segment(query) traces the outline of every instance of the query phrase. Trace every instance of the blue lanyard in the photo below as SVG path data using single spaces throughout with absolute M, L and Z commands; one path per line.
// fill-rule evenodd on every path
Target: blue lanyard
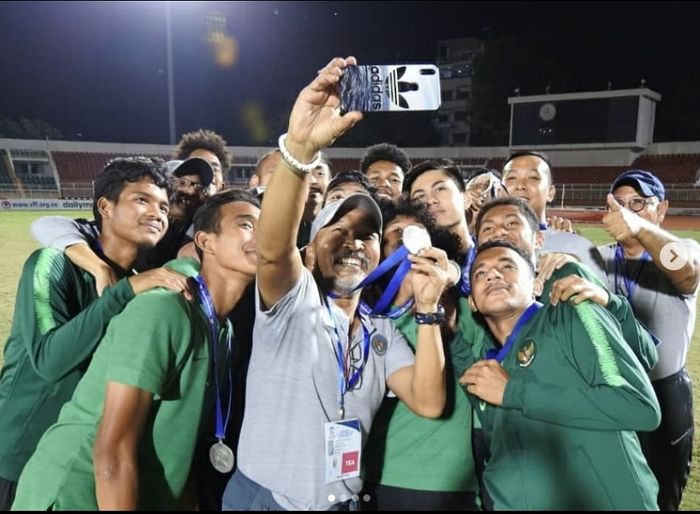
M 545 223 L 539 223 L 539 230 L 544 231 L 545 231 L 549 229 L 549 226 Z
M 518 337 L 521 330 L 527 323 L 544 305 L 536 301 L 535 300 L 521 315 L 511 333 L 506 339 L 505 344 L 499 349 L 488 350 L 486 354 L 486 359 L 494 359 L 501 363 Z
M 337 325 L 330 308 L 330 299 L 327 299 L 326 306 L 329 317 L 333 324 L 336 340 L 334 351 L 338 368 L 339 404 L 339 408 L 341 419 L 344 418 L 344 395 L 355 386 L 359 380 L 365 368 L 369 354 L 370 334 L 364 320 L 360 317 L 364 340 L 362 351 L 362 365 L 349 377 L 349 365 L 346 369 L 345 354 Z M 349 358 L 351 339 L 349 335 L 347 348 L 348 360 Z
M 628 300 L 629 304 L 634 308 L 632 298 L 638 284 L 639 278 L 642 274 L 645 263 L 651 260 L 650 254 L 645 250 L 641 257 L 636 279 L 629 277 L 626 272 L 624 250 L 619 242 L 615 247 L 614 268 L 614 282 L 616 294 L 624 294 Z M 638 320 L 637 321 L 648 332 L 657 347 L 661 342 L 659 338 L 647 328 Z M 623 292 L 620 282 L 620 276 L 625 287 Z
M 651 259 L 650 254 L 645 250 L 640 259 L 640 263 L 636 279 L 633 279 L 627 275 L 625 267 L 625 258 L 624 251 L 620 243 L 616 243 L 614 262 L 615 286 L 615 290 L 616 294 L 624 294 L 632 305 L 632 297 L 635 291 L 645 263 Z M 626 290 L 623 293 L 619 279 L 621 276 Z
M 472 245 L 469 249 L 465 258 L 460 279 L 460 291 L 463 296 L 467 296 L 471 294 L 470 272 L 477 253 L 476 245 L 472 242 Z
M 224 421 L 220 393 L 217 357 L 217 353 L 219 325 L 216 314 L 214 305 L 207 287 L 202 276 L 199 275 L 193 278 L 198 288 L 200 304 L 207 318 L 209 327 L 212 359 L 213 358 L 214 378 L 216 397 L 215 411 L 216 419 L 216 431 L 215 436 L 220 440 L 225 439 L 226 429 L 230 419 L 233 390 L 232 371 L 230 362 L 226 363 L 228 374 L 229 391 L 227 413 Z M 227 355 L 230 355 L 231 343 L 231 333 L 230 324 L 227 323 L 226 338 Z

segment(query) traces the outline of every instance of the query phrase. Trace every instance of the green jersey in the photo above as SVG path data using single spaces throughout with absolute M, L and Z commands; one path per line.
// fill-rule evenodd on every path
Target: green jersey
M 11 331 L 4 350 L 4 365 L 0 377 L 0 477 L 15 482 L 44 432 L 57 418 L 61 408 L 71 397 L 110 321 L 135 295 L 126 277 L 105 290 L 102 296 L 98 298 L 93 277 L 70 262 L 63 253 L 47 248 L 34 252 L 25 263 L 17 291 L 15 310 Z
M 471 440 L 473 410 L 451 370 L 447 368 L 447 403 L 442 416 L 436 420 L 417 416 L 403 403 L 394 398 L 386 398 L 375 418 L 365 452 L 366 482 L 422 491 L 446 492 L 463 491 L 475 491 L 477 487 Z M 395 325 L 404 336 L 414 351 L 417 339 L 417 327 L 412 313 L 408 312 L 395 321 Z
M 210 345 L 208 339 L 209 327 L 205 316 L 199 307 L 186 301 L 181 295 L 164 289 L 156 289 L 137 296 L 111 324 L 72 400 L 63 409 L 57 423 L 48 430 L 21 476 L 13 509 L 20 510 L 93 510 L 97 509 L 92 450 L 103 409 L 105 388 L 108 381 L 129 385 L 153 393 L 153 403 L 144 428 L 139 448 L 139 509 L 154 510 L 176 510 L 189 473 L 195 446 L 204 417 L 211 415 L 212 398 L 208 386 Z M 224 359 L 226 354 L 225 333 L 228 327 L 219 334 L 219 356 Z
M 600 510 L 651 510 L 656 508 L 657 483 L 647 464 L 634 431 L 649 431 L 656 428 L 660 420 L 659 406 L 647 375 L 622 337 L 619 324 L 605 309 L 588 301 L 576 306 L 565 302 L 554 307 L 547 305 L 540 309 L 520 331 L 501 364 L 509 376 L 501 407 L 488 404 L 470 395 L 485 432 L 491 453 L 483 476 L 496 510 Z M 484 348 L 496 347 L 488 340 Z M 474 359 L 486 357 L 481 352 Z

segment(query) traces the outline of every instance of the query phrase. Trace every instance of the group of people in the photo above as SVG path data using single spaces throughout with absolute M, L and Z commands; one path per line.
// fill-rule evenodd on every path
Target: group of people
M 485 170 L 466 181 L 453 163 L 442 160 L 412 164 L 403 151 L 386 142 L 369 148 L 357 171 L 332 175 L 323 150 L 362 119 L 361 112 L 339 113 L 338 80 L 355 58 L 334 58 L 298 96 L 278 148 L 261 157 L 249 191 L 225 190 L 222 172 L 231 163 L 222 139 L 209 130 L 185 134 L 171 163 L 140 157 L 113 159 L 95 179 L 93 221 L 41 217 L 31 231 L 44 246 L 27 259 L 20 281 L 0 385 L 0 509 L 77 509 L 328 510 L 677 509 L 689 474 L 693 432 L 692 385 L 683 367 L 693 330 L 700 271 L 700 247 L 660 228 L 668 207 L 663 184 L 650 172 L 631 169 L 612 183 L 602 226 L 616 242 L 598 248 L 573 230 L 567 220 L 547 217 L 546 206 L 555 193 L 548 157 L 537 152 L 515 152 L 500 170 Z M 665 267 L 660 253 L 671 242 L 683 248 L 688 258 L 681 267 Z

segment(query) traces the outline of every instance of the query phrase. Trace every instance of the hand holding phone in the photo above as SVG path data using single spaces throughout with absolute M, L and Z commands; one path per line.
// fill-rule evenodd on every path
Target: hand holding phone
M 348 66 L 344 71 L 340 81 L 341 112 L 359 111 L 364 112 L 387 111 L 413 111 L 436 110 L 441 104 L 439 70 L 435 65 L 425 64 L 407 64 L 405 65 L 382 65 Z

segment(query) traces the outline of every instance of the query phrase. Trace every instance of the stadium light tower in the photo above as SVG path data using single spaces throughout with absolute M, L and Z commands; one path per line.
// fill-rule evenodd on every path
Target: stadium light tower
M 167 73 L 168 95 L 169 130 L 170 145 L 175 145 L 176 141 L 174 90 L 173 77 L 172 41 L 171 12 L 171 2 L 166 0 L 166 36 L 167 58 Z

